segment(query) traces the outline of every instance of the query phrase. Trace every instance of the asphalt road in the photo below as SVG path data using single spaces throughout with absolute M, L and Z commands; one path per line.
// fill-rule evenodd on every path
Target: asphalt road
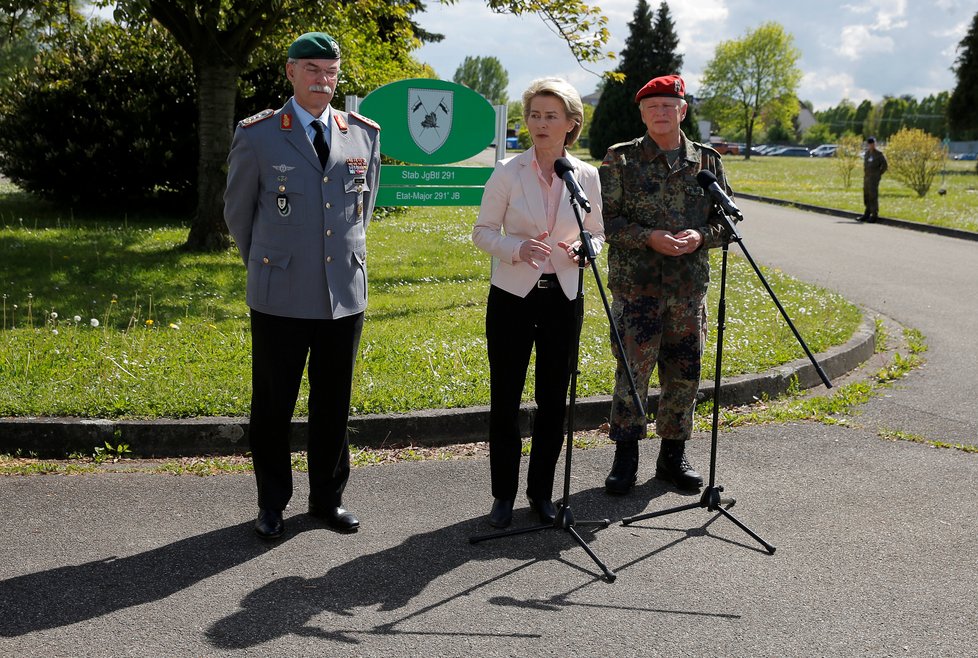
M 772 556 L 732 522 L 700 507 L 623 526 L 621 517 L 697 502 L 648 479 L 654 459 L 653 445 L 643 445 L 640 485 L 624 499 L 605 496 L 601 484 L 613 457 L 611 447 L 575 452 L 570 502 L 577 519 L 610 518 L 610 528 L 577 527 L 584 540 L 619 577 L 611 584 L 566 529 L 554 529 L 470 545 L 468 537 L 488 531 L 488 461 L 479 459 L 374 466 L 355 469 L 345 502 L 361 516 L 363 529 L 347 537 L 320 527 L 304 513 L 305 477 L 299 476 L 283 542 L 266 544 L 253 535 L 254 485 L 251 475 L 224 475 L 207 478 L 136 474 L 0 478 L 0 515 L 6 527 L 0 547 L 0 656 L 217 656 L 221 655 L 436 656 L 973 656 L 978 624 L 975 501 L 978 455 L 913 443 L 882 441 L 877 427 L 920 433 L 932 439 L 977 443 L 970 412 L 976 354 L 974 293 L 978 244 L 744 202 L 744 243 L 755 258 L 843 293 L 855 301 L 925 333 L 930 348 L 925 365 L 866 406 L 851 427 L 801 423 L 751 427 L 721 434 L 717 483 L 738 500 L 731 512 L 778 549 Z M 694 462 L 706 473 L 709 439 L 698 435 L 689 448 Z M 531 523 L 522 500 L 515 525 Z
M 746 200 L 739 203 L 747 219 L 740 228 L 744 238 L 743 244 L 758 263 L 777 267 L 794 276 L 838 292 L 856 304 L 923 332 L 928 349 L 920 383 L 895 389 L 888 395 L 865 409 L 865 421 L 943 441 L 978 444 L 978 420 L 975 413 L 975 387 L 978 382 L 978 243 L 801 211 Z

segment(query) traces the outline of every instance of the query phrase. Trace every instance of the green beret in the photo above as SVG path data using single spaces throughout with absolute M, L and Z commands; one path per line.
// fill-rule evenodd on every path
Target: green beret
M 293 42 L 288 51 L 288 57 L 292 59 L 340 59 L 340 48 L 336 40 L 327 34 L 320 32 L 310 32 L 302 35 Z

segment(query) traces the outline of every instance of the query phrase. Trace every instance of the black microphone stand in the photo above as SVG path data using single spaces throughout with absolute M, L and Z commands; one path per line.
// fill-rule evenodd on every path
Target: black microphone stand
M 578 249 L 578 286 L 575 307 L 576 330 L 569 359 L 571 378 L 569 387 L 570 397 L 567 413 L 567 426 L 563 496 L 553 523 L 514 529 L 486 535 L 472 536 L 469 541 L 473 544 L 487 540 L 551 529 L 566 530 L 600 568 L 609 582 L 614 582 L 617 576 L 593 551 L 584 541 L 574 526 L 592 526 L 606 528 L 611 524 L 609 519 L 584 521 L 576 520 L 569 502 L 575 416 L 577 381 L 579 370 L 580 339 L 584 316 L 584 268 L 590 265 L 607 314 L 614 338 L 621 354 L 625 354 L 623 343 L 612 316 L 610 306 L 597 269 L 596 258 L 591 242 L 591 235 L 585 230 L 580 208 L 572 191 L 570 201 L 579 226 L 581 245 Z M 640 412 L 644 417 L 645 409 L 638 395 L 631 370 L 626 363 L 626 369 L 633 399 Z
M 763 546 L 771 555 L 777 550 L 727 510 L 737 502 L 732 498 L 722 498 L 720 494 L 725 488 L 716 484 L 716 467 L 720 402 L 719 398 L 726 311 L 726 280 L 729 242 L 737 242 L 751 266 L 797 339 L 826 387 L 832 389 L 832 384 L 811 352 L 743 243 L 734 223 L 724 210 L 717 206 L 728 233 L 728 237 L 722 247 L 722 260 L 719 303 L 718 302 L 716 360 L 714 377 L 710 464 L 709 481 L 698 502 L 659 511 L 624 518 L 621 523 L 626 526 L 641 520 L 670 514 L 701 507 L 713 512 L 717 512 L 730 520 Z

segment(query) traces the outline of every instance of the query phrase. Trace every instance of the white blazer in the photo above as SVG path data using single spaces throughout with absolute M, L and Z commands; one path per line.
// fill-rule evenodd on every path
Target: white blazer
M 543 268 L 535 269 L 526 262 L 514 261 L 521 243 L 534 238 L 548 230 L 543 198 L 536 170 L 532 166 L 535 150 L 531 148 L 521 154 L 497 162 L 494 171 L 486 184 L 477 221 L 473 229 L 472 239 L 475 245 L 498 260 L 491 277 L 491 284 L 524 298 L 543 274 Z M 568 190 L 564 188 L 561 193 L 554 229 L 545 241 L 552 248 L 551 259 L 562 289 L 569 300 L 577 297 L 578 266 L 557 243 L 572 243 L 580 238 L 580 230 L 571 204 Z M 592 206 L 592 211 L 584 216 L 584 227 L 592 236 L 592 247 L 595 254 L 600 252 L 605 239 L 601 208 L 601 190 L 597 168 L 567 154 L 567 158 L 574 167 L 574 173 Z

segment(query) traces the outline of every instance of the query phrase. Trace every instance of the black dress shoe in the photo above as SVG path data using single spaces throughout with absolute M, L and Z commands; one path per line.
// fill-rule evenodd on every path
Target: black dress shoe
M 492 527 L 499 528 L 506 528 L 512 523 L 512 512 L 514 504 L 514 499 L 503 499 L 497 498 L 494 501 L 489 517 L 489 523 Z
M 340 506 L 319 506 L 311 502 L 308 509 L 311 516 L 325 520 L 328 526 L 333 529 L 340 532 L 349 533 L 355 532 L 358 530 L 360 523 L 357 517 L 351 512 Z
M 255 525 L 255 531 L 262 539 L 276 539 L 282 536 L 284 532 L 284 523 L 281 511 L 264 509 L 260 509 Z
M 528 496 L 529 507 L 538 514 L 541 523 L 546 524 L 553 524 L 557 513 L 555 506 L 551 499 L 547 498 L 543 498 L 535 499 Z

